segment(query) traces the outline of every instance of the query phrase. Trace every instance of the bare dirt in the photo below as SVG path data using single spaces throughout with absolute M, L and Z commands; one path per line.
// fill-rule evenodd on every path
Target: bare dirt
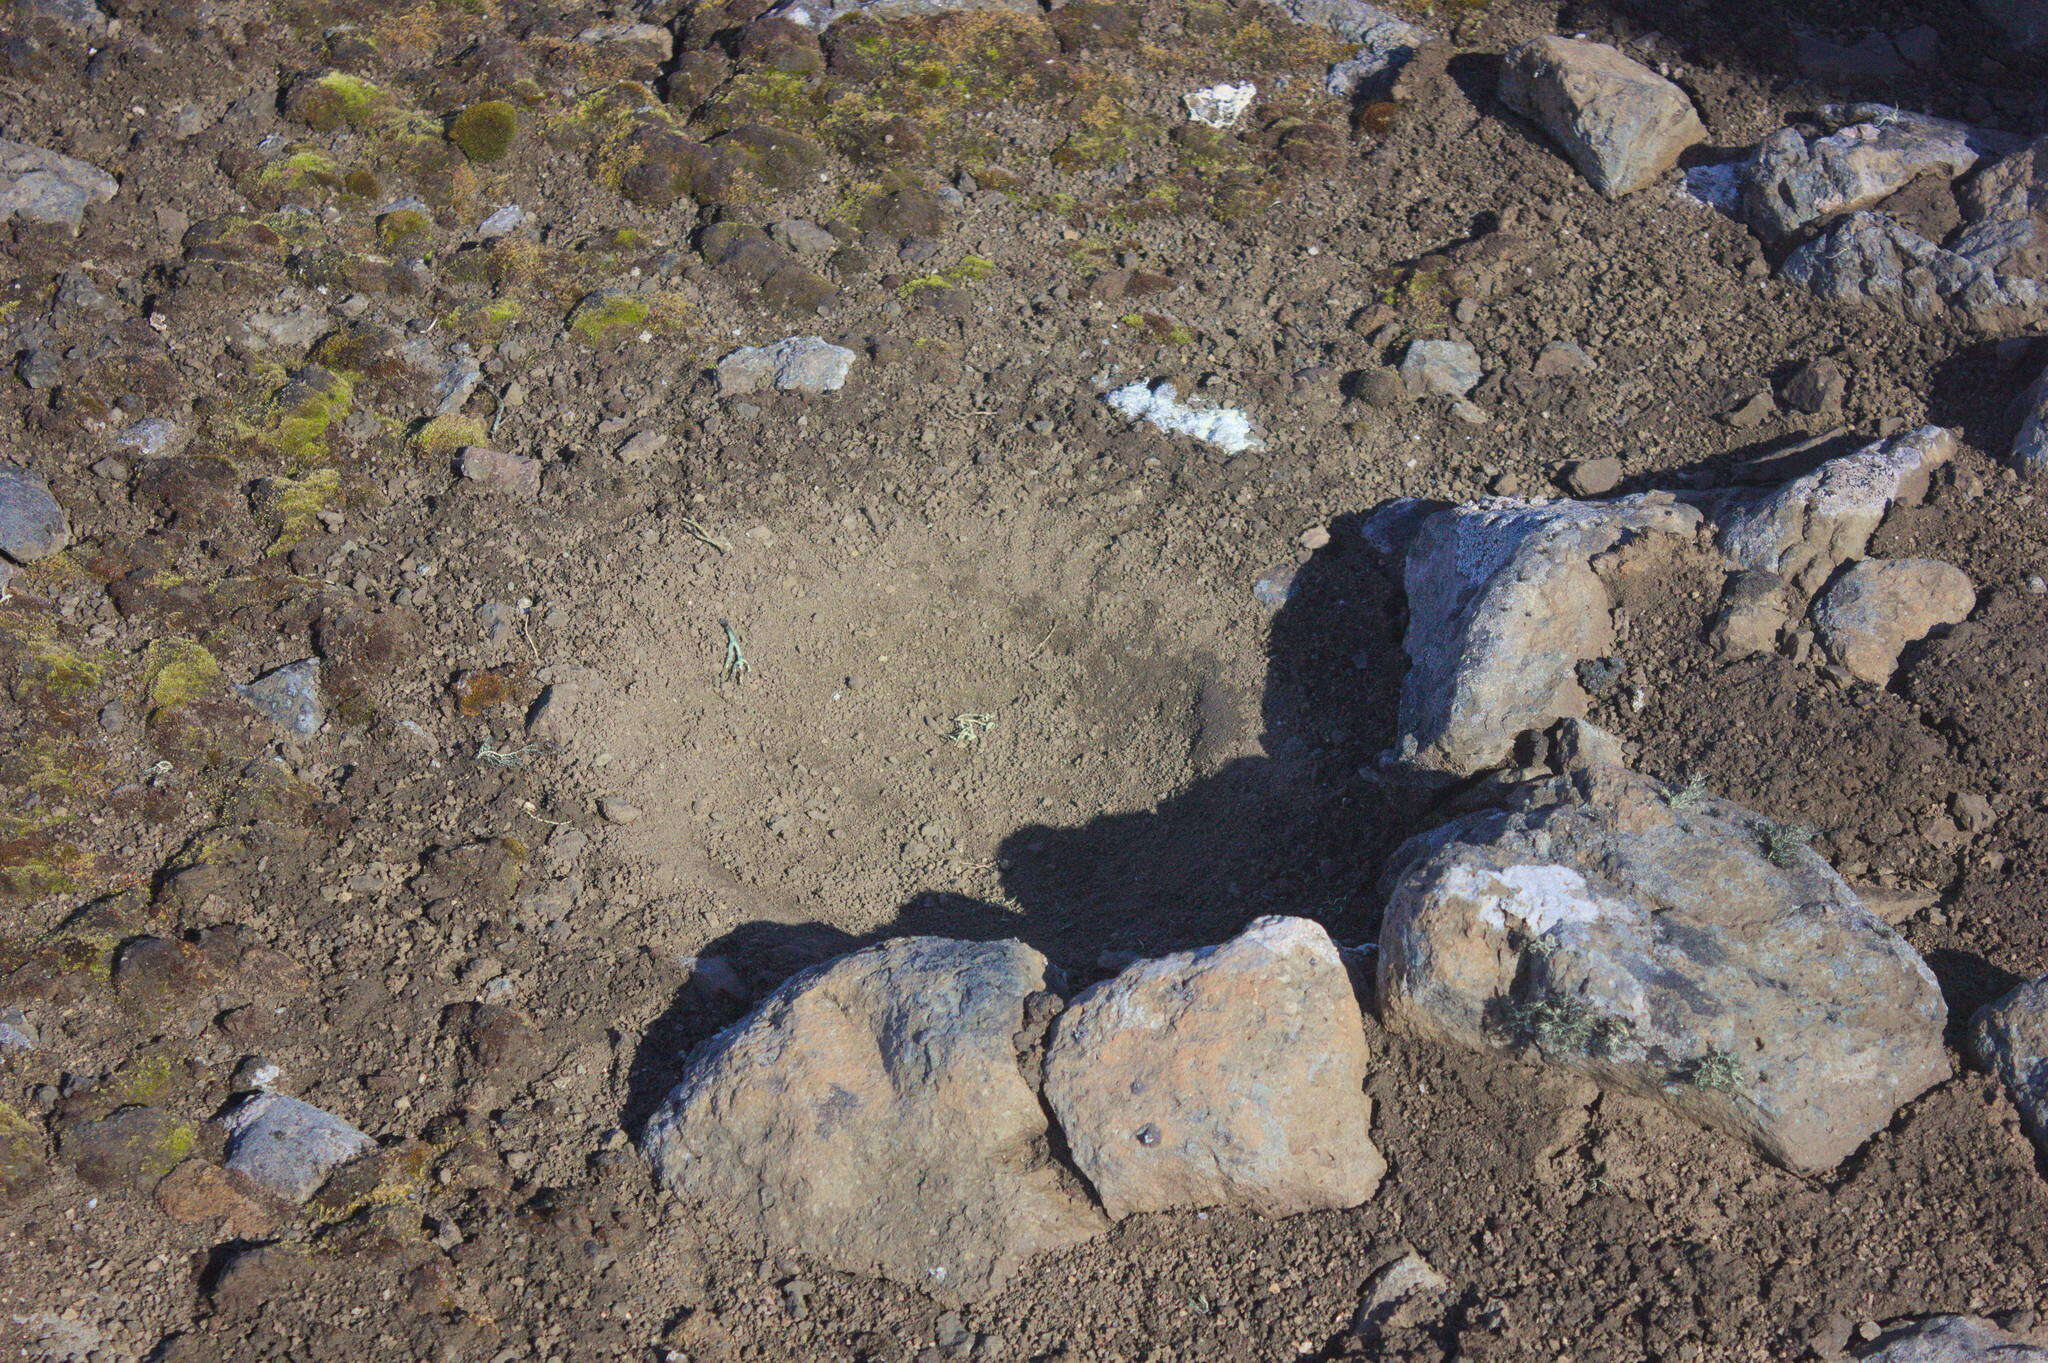
M 1383 855 L 1433 816 L 1376 779 L 1402 674 L 1399 576 L 1357 529 L 1388 498 L 1555 493 L 1570 461 L 1617 456 L 1627 489 L 1721 485 L 1771 443 L 1825 424 L 1788 411 L 1741 429 L 1725 416 L 1809 358 L 1842 365 L 1851 433 L 1940 421 L 1967 445 L 1926 506 L 1891 519 L 1872 552 L 1946 558 L 1985 590 L 1975 618 L 1921 647 L 1881 692 L 1778 657 L 1723 662 L 1703 637 L 1719 576 L 1682 564 L 1629 610 L 1622 681 L 1596 711 L 1650 771 L 1803 825 L 1851 879 L 1897 898 L 1957 1017 L 2048 964 L 2048 731 L 2042 505 L 2000 466 L 2011 397 L 2048 354 L 1826 305 L 1777 280 L 1748 232 L 1665 185 L 1610 203 L 1491 95 L 1499 52 L 1540 32 L 1585 30 L 1671 66 L 1726 149 L 1845 92 L 2041 132 L 2041 85 L 1951 6 L 1447 4 L 1415 16 L 1451 38 L 1396 102 L 1355 112 L 1318 92 L 1334 44 L 1250 4 L 1073 5 L 1047 18 L 901 20 L 811 54 L 763 43 L 694 89 L 688 62 L 738 21 L 683 16 L 679 62 L 592 53 L 597 9 L 501 4 L 123 4 L 119 34 L 87 40 L 27 5 L 0 24 L 4 132 L 97 162 L 123 182 L 78 235 L 19 226 L 5 251 L 0 333 L 56 378 L 0 382 L 0 453 L 49 477 L 77 543 L 15 578 L 0 611 L 0 966 L 41 1047 L 0 1053 L 0 1339 L 29 1358 L 384 1359 L 1757 1360 L 1829 1356 L 1866 1320 L 1976 1310 L 2028 1327 L 2048 1305 L 2048 1184 L 1996 1085 L 1961 1066 L 1830 1179 L 1803 1180 L 1644 1104 L 1516 1065 L 1373 1033 L 1375 1136 L 1392 1172 L 1365 1207 L 1274 1222 L 1228 1213 L 1140 1215 L 953 1319 L 916 1293 L 767 1257 L 659 1197 L 631 1140 L 689 1049 L 794 970 L 884 934 L 1022 937 L 1084 984 L 1139 955 L 1217 941 L 1266 912 L 1312 917 L 1348 946 L 1373 939 Z M 165 1181 L 181 1163 L 219 1156 L 218 1113 L 247 1055 L 384 1143 L 365 1171 L 299 1210 Z M 1933 23 L 1947 44 L 1941 71 L 1848 92 L 1796 76 L 1788 21 L 1854 35 Z M 1486 360 L 1479 425 L 1434 404 L 1366 402 L 1357 381 L 1414 337 L 1459 334 Z M 730 347 L 808 333 L 858 352 L 843 392 L 721 398 L 710 365 Z M 1233 456 L 1115 418 L 1097 394 L 1145 376 L 1253 414 L 1269 448 Z M 1450 1316 L 1369 1342 L 1349 1332 L 1363 1282 L 1412 1247 L 1457 1287 Z M 767 126 L 806 142 L 740 158 L 733 192 L 633 179 L 671 135 Z M 226 687 L 307 656 L 323 659 L 329 717 L 312 739 L 285 742 Z M 798 218 L 841 229 L 835 255 L 792 256 L 764 281 L 706 253 L 704 229 Z M 452 429 L 392 347 L 407 334 L 471 346 L 484 378 Z M 1268 95 L 1245 129 L 1207 144 L 1184 133 L 1182 91 L 1252 78 Z M 504 160 L 469 159 L 442 140 L 440 116 L 491 98 L 517 104 L 520 130 Z M 481 443 L 544 461 L 535 500 L 455 476 L 454 447 Z M 325 119 L 291 92 L 326 69 L 354 71 L 391 105 Z M 93 1123 L 138 1106 L 166 1115 L 150 1149 L 95 1163 Z M 138 454 L 115 437 L 149 416 L 177 423 L 185 449 Z M 1582 344 L 1594 370 L 1538 380 L 1529 367 L 1550 340 Z M 257 312 L 308 316 L 302 339 L 252 344 Z M 146 935 L 186 944 L 161 976 L 124 957 Z M 475 224 L 516 201 L 529 225 L 490 245 Z M 1989 800 L 1987 828 L 1955 820 L 1961 795 Z

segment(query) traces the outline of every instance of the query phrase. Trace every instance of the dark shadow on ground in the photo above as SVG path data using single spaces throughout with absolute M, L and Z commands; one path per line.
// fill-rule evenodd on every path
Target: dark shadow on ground
M 1402 671 L 1403 598 L 1392 566 L 1359 533 L 1356 516 L 1333 523 L 1331 541 L 1300 565 L 1268 631 L 1266 675 L 1256 717 L 1202 713 L 1200 728 L 1240 725 L 1257 734 L 1256 751 L 1230 756 L 1152 809 L 1103 816 L 1078 826 L 1029 825 L 1015 830 L 999 847 L 998 864 L 1009 907 L 939 890 L 916 896 L 884 927 L 861 938 L 819 924 L 749 923 L 705 946 L 698 959 L 720 963 L 685 987 L 641 1041 L 629 1072 L 624 1128 L 635 1134 L 675 1081 L 686 1053 L 792 974 L 876 940 L 918 934 L 974 939 L 1017 937 L 1048 955 L 1075 988 L 1113 972 L 1129 959 L 1222 941 L 1262 914 L 1287 913 L 1319 920 L 1341 944 L 1368 940 L 1376 929 L 1375 878 L 1386 855 L 1412 828 L 1371 775 L 1378 753 L 1391 743 Z

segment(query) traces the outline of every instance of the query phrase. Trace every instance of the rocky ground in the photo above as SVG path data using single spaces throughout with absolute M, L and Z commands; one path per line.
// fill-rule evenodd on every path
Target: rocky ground
M 2036 0 L 1933 4 L 1254 0 L 598 6 L 3 0 L 0 50 L 0 1317 L 7 1356 L 50 1359 L 1263 1360 L 2017 1360 L 2048 1357 L 2048 919 L 2048 528 L 2048 15 Z

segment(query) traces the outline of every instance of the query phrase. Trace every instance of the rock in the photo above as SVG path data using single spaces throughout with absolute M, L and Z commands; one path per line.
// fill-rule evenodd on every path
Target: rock
M 1247 82 L 1242 84 L 1225 83 L 1183 94 L 1182 100 L 1188 119 L 1192 122 L 1216 129 L 1232 129 L 1240 123 L 1257 97 L 1257 85 Z
M 1790 625 L 1794 613 L 1786 582 L 1774 572 L 1752 569 L 1732 574 L 1724 588 L 1720 607 L 1709 633 L 1709 641 L 1723 658 L 1731 660 L 1776 652 L 1782 632 Z
M 1566 466 L 1564 480 L 1568 490 L 1578 497 L 1597 497 L 1612 492 L 1620 483 L 1623 473 L 1620 460 L 1611 456 L 1604 456 L 1590 460 L 1576 461 Z
M 1728 425 L 1739 430 L 1752 430 L 1779 413 L 1775 403 L 1768 392 L 1757 392 L 1722 417 Z
M 668 438 L 664 432 L 650 429 L 636 432 L 619 445 L 614 454 L 621 462 L 631 465 L 641 464 L 654 457 L 667 446 Z
M 109 16 L 90 0 L 18 0 L 16 9 L 28 16 L 47 21 L 80 36 L 95 40 L 108 35 L 110 26 Z
M 1864 211 L 1847 215 L 1786 257 L 1781 274 L 1826 299 L 1890 311 L 1922 324 L 1949 316 L 1975 330 L 1992 333 L 2025 329 L 2048 317 L 2048 288 L 2038 279 L 2000 269 L 2017 247 L 2033 244 L 2037 228 L 2029 222 L 1992 224 L 1997 230 L 1959 237 L 1954 250 L 1934 244 L 1883 213 Z
M 1740 171 L 1740 212 L 1745 221 L 1767 240 L 1779 241 L 1819 222 L 1876 204 L 1925 174 L 1951 180 L 1974 167 L 1982 153 L 1982 146 L 1968 126 L 1876 104 L 1831 105 L 1820 111 L 1824 133 L 1814 134 L 1790 126 L 1764 139 Z
M 599 801 L 599 812 L 607 822 L 618 825 L 626 825 L 636 822 L 642 817 L 643 811 L 631 803 L 614 796 L 604 796 Z
M 1045 1095 L 1078 1167 L 1111 1217 L 1176 1208 L 1242 1206 L 1271 1217 L 1360 1205 L 1375 1192 L 1386 1166 L 1370 1139 L 1371 1100 L 1362 1092 L 1369 1056 L 1355 994 L 1334 945 L 1321 927 L 1305 919 L 1275 916 L 1257 919 L 1230 943 L 1142 962 L 1083 992 L 1055 1022 L 1046 1058 Z
M 1409 1328 L 1439 1318 L 1449 1304 L 1452 1284 L 1419 1253 L 1411 1251 L 1376 1271 L 1368 1281 L 1353 1319 L 1353 1329 L 1359 1331 Z
M 468 480 L 485 483 L 514 496 L 531 499 L 539 495 L 542 485 L 543 465 L 539 459 L 479 446 L 467 446 L 462 449 L 459 458 L 459 469 L 462 477 Z
M 2048 44 L 2048 0 L 1975 0 L 1976 9 L 2018 47 L 2035 48 Z
M 510 235 L 526 224 L 529 216 L 522 206 L 516 203 L 508 203 L 496 209 L 478 224 L 475 235 L 478 240 L 487 241 Z
M 1794 410 L 1810 415 L 1838 414 L 1846 393 L 1847 379 L 1840 366 L 1830 359 L 1821 358 L 1806 362 L 1793 372 L 1786 381 L 1782 390 L 1785 403 Z
M 1434 36 L 1427 30 L 1360 0 L 1349 3 L 1323 3 L 1319 0 L 1271 0 L 1289 11 L 1317 8 L 1345 14 L 1340 26 L 1327 24 L 1348 41 L 1359 43 L 1357 54 L 1333 65 L 1325 78 L 1325 89 L 1331 94 L 1354 102 L 1382 98 L 1392 93 L 1393 79 Z
M 258 310 L 241 319 L 234 333 L 235 344 L 243 350 L 254 352 L 277 350 L 303 354 L 329 330 L 329 317 L 323 308 L 307 305 L 301 307 Z
M 1391 24 L 1413 29 L 1391 13 L 1365 0 L 1266 0 L 1297 24 L 1324 29 L 1347 42 L 1367 44 L 1373 36 Z M 1428 35 L 1422 30 L 1413 30 L 1426 40 Z
M 1861 557 L 1888 509 L 1896 503 L 1916 505 L 1924 495 L 1932 472 L 1953 457 L 1956 437 L 1946 429 L 1930 426 L 1879 441 L 1851 454 L 1827 461 L 1811 472 L 1762 494 L 1735 493 L 1715 512 L 1720 550 L 1735 568 L 1769 571 L 1788 581 L 1803 600 L 1823 585 L 1841 563 Z
M 0 1009 L 0 1052 L 10 1051 L 33 1051 L 39 1048 L 38 1033 L 21 1007 L 6 1007 Z
M 1827 655 L 1861 681 L 1886 686 L 1906 645 L 1925 638 L 1936 627 L 1962 622 L 1976 605 L 1976 586 L 1965 573 L 1949 564 L 1931 559 L 1865 560 L 1848 567 L 1827 586 L 1813 603 L 1810 614 Z
M 1464 399 L 1484 376 L 1478 355 L 1470 345 L 1458 341 L 1425 339 L 1411 342 L 1400 365 L 1400 374 L 1409 392 L 1417 396 L 1432 395 Z
M 266 1234 L 284 1219 L 284 1207 L 267 1196 L 245 1176 L 201 1159 L 189 1159 L 175 1168 L 158 1183 L 153 1194 L 158 1209 L 176 1223 L 219 1222 L 225 1235 L 242 1238 Z
M 1998 1078 L 2020 1115 L 2024 1128 L 2044 1154 L 2048 1154 L 2048 975 L 2026 982 L 1977 1012 L 1971 1023 L 1971 1049 L 1977 1061 Z
M 1508 107 L 1537 123 L 1557 142 L 1596 189 L 1613 199 L 1647 186 L 1673 167 L 1683 151 L 1705 139 L 1706 131 L 1684 90 L 1605 44 L 1546 35 L 1508 53 L 1500 85 L 1500 98 Z
M 1409 402 L 1411 395 L 1406 382 L 1399 371 L 1390 367 L 1378 367 L 1357 372 L 1351 379 L 1350 387 L 1356 397 L 1374 407 L 1389 408 Z
M 1590 371 L 1597 366 L 1584 349 L 1576 343 L 1568 340 L 1559 339 L 1548 342 L 1539 353 L 1531 366 L 1530 373 L 1536 378 L 1551 378 Z
M 1906 1103 L 1949 1074 L 1942 1036 L 1947 1012 L 1934 977 L 1911 947 L 1859 903 L 1849 886 L 1785 827 L 1715 798 L 1671 789 L 1622 768 L 1605 766 L 1522 786 L 1499 808 L 1468 814 L 1410 841 L 1391 861 L 1378 968 L 1380 1011 L 1391 1029 L 1483 1049 L 1510 1049 L 1664 1104 L 1687 1117 L 1746 1138 L 1769 1158 L 1799 1172 L 1821 1173 L 1839 1164 Z
M 1256 435 L 1248 415 L 1239 409 L 1206 407 L 1182 403 L 1173 383 L 1140 380 L 1104 394 L 1104 402 L 1117 414 L 1134 423 L 1142 420 L 1169 434 L 1184 435 L 1232 454 L 1265 449 L 1264 442 Z
M 296 1098 L 272 1092 L 260 1092 L 243 1099 L 220 1119 L 229 1134 L 226 1168 L 251 1180 L 260 1188 L 291 1203 L 302 1204 L 314 1194 L 334 1169 L 376 1147 L 368 1135 L 336 1116 Z
M 1579 661 L 1606 655 L 1613 645 L 1612 597 L 1592 561 L 1626 541 L 1650 535 L 1692 535 L 1700 515 L 1665 496 L 1644 494 L 1598 503 L 1491 499 L 1438 512 L 1422 521 L 1407 552 L 1404 576 L 1410 608 L 1404 645 L 1410 662 L 1400 700 L 1396 757 L 1415 772 L 1461 778 L 1508 762 L 1517 734 L 1585 713 L 1587 699 L 1575 672 Z
M 820 34 L 840 20 L 855 14 L 882 19 L 928 16 L 947 13 L 999 11 L 1035 15 L 1042 13 L 1036 0 L 783 0 L 766 11 L 764 17 L 787 19 Z
M 161 1178 L 194 1153 L 201 1139 L 197 1126 L 152 1106 L 126 1105 L 100 1119 L 71 1121 L 60 1128 L 60 1153 L 82 1180 L 103 1191 L 143 1194 Z
M 743 347 L 729 353 L 716 364 L 721 396 L 737 396 L 760 392 L 771 386 L 786 391 L 818 393 L 840 390 L 856 357 L 853 351 L 826 342 L 820 337 L 792 337 L 764 347 Z
M 92 203 L 109 201 L 118 190 L 118 181 L 98 167 L 51 150 L 0 136 L 0 222 L 13 221 L 69 227 L 74 237 L 82 224 L 84 212 Z
M 320 688 L 320 664 L 318 658 L 308 658 L 275 669 L 244 685 L 237 685 L 236 690 L 250 705 L 269 718 L 288 734 L 303 737 L 315 734 L 325 719 Z
M 2012 452 L 2014 466 L 2028 478 L 2039 478 L 2048 474 L 2048 368 L 2043 373 L 2027 388 L 2020 401 L 2021 421 Z
M 1047 1154 L 1046 1116 L 1020 1065 L 1017 1036 L 1025 1021 L 1026 999 L 1047 989 L 1045 959 L 1018 942 L 973 943 L 914 937 L 889 941 L 795 976 L 745 1018 L 697 1049 L 680 1082 L 647 1125 L 643 1146 L 664 1186 L 781 1251 L 798 1251 L 842 1271 L 880 1275 L 958 1301 L 974 1300 L 998 1288 L 1032 1254 L 1076 1244 L 1102 1229 L 1102 1217 Z
M 1864 1363 L 2048 1363 L 2048 1349 L 2039 1348 L 1983 1318 L 1950 1315 L 1926 1318 L 1880 1334 L 1871 1344 L 1853 1355 Z
M 71 540 L 68 519 L 41 475 L 22 468 L 0 465 L 0 554 L 22 565 L 47 558 L 63 550 Z

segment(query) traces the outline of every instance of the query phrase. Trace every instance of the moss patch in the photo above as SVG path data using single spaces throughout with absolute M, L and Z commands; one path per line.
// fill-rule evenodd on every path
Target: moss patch
M 509 153 L 518 133 L 518 111 L 512 104 L 501 100 L 490 100 L 468 106 L 455 116 L 449 125 L 448 136 L 470 161 L 489 164 L 503 160 Z
M 202 645 L 190 640 L 169 639 L 152 641 L 144 654 L 145 690 L 152 706 L 161 711 L 174 711 L 216 691 L 223 682 L 222 668 L 213 654 Z
M 454 414 L 433 417 L 420 426 L 412 435 L 413 446 L 422 453 L 432 456 L 444 456 L 466 446 L 482 445 L 488 440 L 488 428 L 480 418 Z

